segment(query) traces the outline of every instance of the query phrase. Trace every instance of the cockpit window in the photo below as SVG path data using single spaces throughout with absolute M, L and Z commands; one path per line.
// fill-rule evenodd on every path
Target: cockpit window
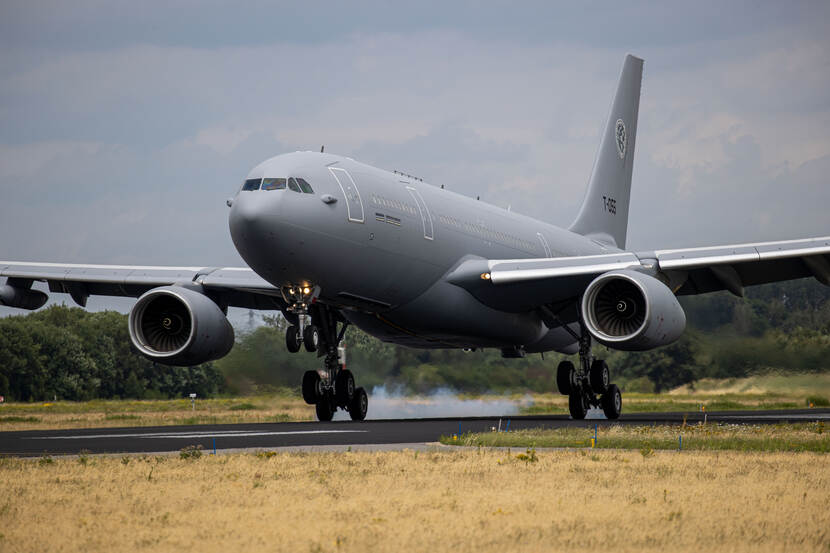
M 290 178 L 288 181 L 288 188 L 293 191 L 300 193 L 301 191 L 299 187 L 294 178 Z
M 297 183 L 302 190 L 303 193 L 313 194 L 314 192 L 312 188 L 306 180 L 302 178 L 296 178 Z
M 295 192 L 300 193 L 314 194 L 312 187 L 305 179 L 293 177 L 287 178 L 281 177 L 279 178 L 247 179 L 241 190 L 256 190 L 260 189 L 260 182 L 262 190 L 283 190 L 287 188 Z
M 277 190 L 286 188 L 286 178 L 263 178 L 262 190 Z
M 243 183 L 242 191 L 250 191 L 259 190 L 261 181 L 261 177 L 256 179 L 248 179 Z

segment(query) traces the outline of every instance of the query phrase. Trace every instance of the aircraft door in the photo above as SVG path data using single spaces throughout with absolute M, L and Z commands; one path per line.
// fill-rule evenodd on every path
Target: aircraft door
M 329 170 L 339 185 L 346 200 L 347 214 L 349 222 L 364 223 L 364 210 L 361 197 L 357 185 L 350 175 L 345 169 L 334 167 L 329 167 Z
M 419 211 L 422 222 L 424 234 L 424 238 L 428 240 L 433 240 L 433 223 L 428 209 L 420 193 L 414 187 L 407 186 L 406 188 L 416 203 Z

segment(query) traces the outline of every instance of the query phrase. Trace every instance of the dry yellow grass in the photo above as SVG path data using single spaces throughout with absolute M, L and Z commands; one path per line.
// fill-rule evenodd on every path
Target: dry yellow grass
M 199 459 L 116 458 L 58 459 L 52 461 L 0 459 L 0 480 L 4 482 L 0 508 L 0 550 L 5 551 L 300 551 L 587 551 L 830 551 L 830 478 L 826 455 L 803 453 L 653 453 L 609 451 L 542 451 L 535 462 L 518 460 L 514 452 L 469 449 L 432 452 L 349 453 L 203 456 Z
M 10 403 L 0 409 L 0 431 L 55 429 L 178 425 L 185 424 L 251 423 L 317 420 L 313 406 L 309 406 L 299 397 L 284 395 L 196 400 L 194 410 L 189 400 L 98 400 L 87 402 L 66 402 Z

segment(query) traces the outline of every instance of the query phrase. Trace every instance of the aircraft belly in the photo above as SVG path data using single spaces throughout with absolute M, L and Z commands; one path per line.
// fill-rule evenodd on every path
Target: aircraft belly
M 547 329 L 538 317 L 530 313 L 521 314 L 501 312 L 483 305 L 465 291 L 440 279 L 435 284 L 413 301 L 403 306 L 375 316 L 381 325 L 355 319 L 354 324 L 372 327 L 365 330 L 370 333 L 384 333 L 388 342 L 395 336 L 408 336 L 407 340 L 414 338 L 434 343 L 431 347 L 505 347 L 536 343 L 545 336 Z

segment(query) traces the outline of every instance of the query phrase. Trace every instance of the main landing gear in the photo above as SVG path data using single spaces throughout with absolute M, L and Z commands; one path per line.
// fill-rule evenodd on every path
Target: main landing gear
M 368 395 L 362 387 L 356 387 L 353 373 L 345 368 L 345 349 L 340 346 L 349 322 L 342 322 L 338 332 L 338 313 L 332 308 L 318 303 L 300 305 L 292 304 L 288 311 L 297 314 L 298 324 L 289 326 L 286 332 L 286 344 L 289 352 L 298 352 L 303 345 L 308 352 L 318 351 L 318 357 L 324 357 L 324 368 L 320 370 L 310 370 L 305 372 L 302 381 L 302 394 L 306 403 L 315 405 L 318 421 L 330 421 L 338 408 L 348 411 L 352 420 L 365 420 L 368 408 Z
M 569 410 L 573 419 L 584 419 L 590 407 L 600 407 L 608 419 L 616 419 L 620 417 L 622 406 L 622 400 L 619 388 L 614 384 L 610 384 L 610 376 L 608 367 L 604 360 L 594 359 L 591 350 L 591 337 L 587 334 L 579 339 L 580 346 L 579 355 L 580 365 L 578 371 L 570 361 L 562 361 L 559 365 L 557 371 L 557 385 L 561 394 L 569 396 Z

